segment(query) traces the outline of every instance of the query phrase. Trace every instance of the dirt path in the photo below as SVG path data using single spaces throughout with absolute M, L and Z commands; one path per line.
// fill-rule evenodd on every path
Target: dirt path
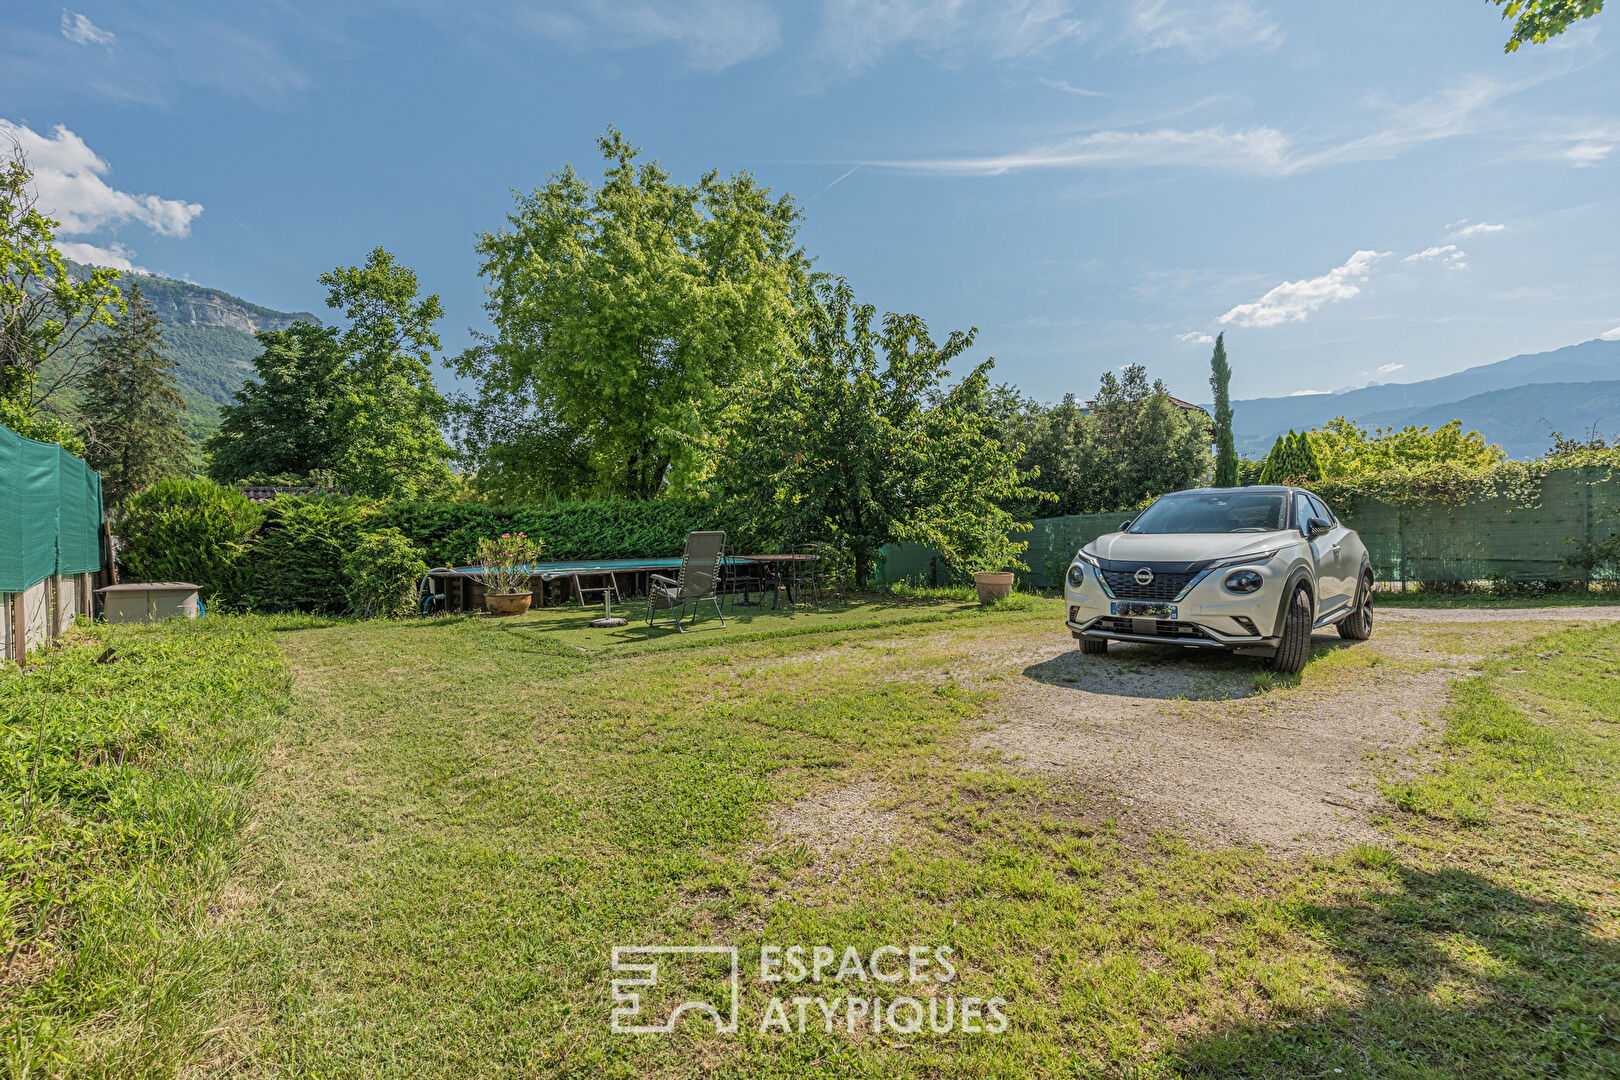
M 1001 752 L 1018 766 L 1118 801 L 1125 807 L 1126 824 L 1142 832 L 1168 827 L 1215 845 L 1254 844 L 1276 853 L 1329 852 L 1380 837 L 1370 817 L 1383 804 L 1376 778 L 1413 761 L 1426 738 L 1436 730 L 1451 680 L 1465 675 L 1471 662 L 1548 629 L 1546 621 L 1585 621 L 1608 609 L 1577 608 L 1506 612 L 1424 611 L 1381 612 L 1374 640 L 1349 646 L 1334 634 L 1315 637 L 1315 659 L 1298 684 L 1263 688 L 1262 669 L 1256 661 L 1141 645 L 1112 644 L 1107 657 L 1081 655 L 1065 632 L 1028 640 L 1020 678 L 1002 684 L 996 724 L 977 739 L 980 747 Z M 985 659 L 1000 666 L 1012 658 L 1004 652 Z M 1489 627 L 1441 625 L 1477 622 L 1497 623 Z M 1455 618 L 1468 615 L 1511 616 L 1485 619 Z

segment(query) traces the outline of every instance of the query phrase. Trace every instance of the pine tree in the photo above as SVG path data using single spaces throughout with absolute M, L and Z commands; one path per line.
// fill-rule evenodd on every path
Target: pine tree
M 172 371 L 174 363 L 166 356 L 158 318 L 136 284 L 128 295 L 128 309 L 93 345 L 95 365 L 85 382 L 85 396 L 80 407 L 87 462 L 102 473 L 104 494 L 109 505 L 121 505 L 128 497 L 157 480 L 187 474 L 191 464 L 191 445 L 180 422 L 184 405 Z
M 1224 349 L 1224 333 L 1217 336 L 1212 356 L 1210 385 L 1214 396 L 1214 410 L 1216 453 L 1214 485 L 1218 487 L 1230 487 L 1238 485 L 1238 460 L 1232 428 L 1233 414 L 1229 397 L 1231 369 Z

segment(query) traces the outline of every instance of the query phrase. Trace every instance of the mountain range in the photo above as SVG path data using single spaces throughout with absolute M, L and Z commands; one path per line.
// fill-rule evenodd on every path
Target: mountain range
M 1620 340 L 1596 339 L 1548 352 L 1518 356 L 1436 378 L 1409 383 L 1381 384 L 1341 392 L 1233 401 L 1233 433 L 1239 453 L 1252 458 L 1266 454 L 1278 434 L 1314 427 L 1342 415 L 1368 428 L 1412 425 L 1437 426 L 1455 418 L 1468 430 L 1476 429 L 1515 458 L 1537 457 L 1548 449 L 1552 429 L 1573 436 L 1593 431 L 1611 438 L 1620 427 Z
M 175 361 L 175 374 L 186 409 L 184 423 L 189 436 L 200 441 L 218 427 L 218 406 L 232 402 L 232 395 L 253 373 L 253 360 L 263 350 L 252 334 L 262 330 L 282 330 L 298 321 L 320 325 L 320 319 L 310 312 L 278 312 L 218 290 L 183 281 L 125 271 L 119 276 L 122 287 L 137 284 L 161 321 L 167 355 Z M 70 262 L 69 268 L 82 277 L 89 269 Z

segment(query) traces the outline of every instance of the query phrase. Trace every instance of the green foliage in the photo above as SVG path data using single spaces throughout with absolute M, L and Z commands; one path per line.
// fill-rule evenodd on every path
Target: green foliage
M 539 538 L 530 538 L 525 532 L 509 532 L 497 537 L 481 539 L 475 552 L 474 563 L 483 569 L 476 578 L 489 592 L 509 594 L 529 591 L 532 567 L 541 560 L 544 544 Z
M 71 426 L 62 417 L 61 391 L 74 385 L 83 374 L 82 345 L 94 327 L 111 325 L 113 313 L 124 309 L 115 270 L 99 269 L 78 281 L 54 246 L 57 222 L 38 212 L 32 174 L 20 145 L 13 136 L 9 153 L 0 164 L 0 422 L 27 437 L 59 443 L 76 454 L 84 447 Z M 41 379 L 41 371 L 49 364 L 49 377 Z
M 344 558 L 348 605 L 352 612 L 365 618 L 394 618 L 414 614 L 415 588 L 428 568 L 422 558 L 422 552 L 395 528 L 384 528 L 363 534 Z
M 1307 485 L 1321 479 L 1322 471 L 1310 438 L 1291 429 L 1287 435 L 1278 437 L 1260 470 L 1258 483 L 1265 484 Z
M 807 265 L 795 239 L 800 213 L 790 197 L 775 198 L 744 172 L 723 180 L 712 170 L 694 186 L 676 185 L 656 162 L 637 164 L 638 150 L 611 128 L 597 143 L 607 165 L 601 185 L 593 186 L 566 166 L 533 194 L 519 197 L 506 230 L 482 235 L 478 244 L 495 333 L 456 360 L 458 373 L 478 382 L 478 396 L 457 408 L 462 448 L 487 494 L 509 500 L 582 493 L 648 498 L 691 486 L 695 439 L 707 431 L 741 379 L 769 364 L 785 344 L 793 291 Z
M 1138 505 L 1160 495 L 1196 485 L 1210 468 L 1210 423 L 1202 411 L 1184 411 L 1174 404 L 1162 381 L 1148 382 L 1144 367 L 1131 364 L 1120 377 L 1105 372 L 1095 399 L 1084 408 L 1069 394 L 1058 406 L 1046 407 L 1023 398 L 1004 403 L 1004 444 L 1023 444 L 1020 468 L 1039 472 L 1031 485 L 1056 498 L 1050 505 L 1031 504 L 1008 507 L 1020 515 L 1095 513 Z
M 97 337 L 93 347 L 96 364 L 85 381 L 84 398 L 78 409 L 88 450 L 84 460 L 102 474 L 104 497 L 109 506 L 119 506 L 137 491 L 158 480 L 189 472 L 191 449 L 180 420 L 183 403 L 173 375 L 173 362 L 165 356 L 162 333 L 152 306 L 144 298 L 139 284 L 131 285 L 127 311 L 116 320 L 111 330 Z
M 243 562 L 263 518 L 262 510 L 239 493 L 205 480 L 163 480 L 130 498 L 118 534 L 124 545 L 118 556 L 123 578 L 136 581 L 188 581 L 199 585 L 204 603 L 240 604 L 243 593 Z
M 265 523 L 247 561 L 246 599 L 252 610 L 263 613 L 300 612 L 319 614 L 342 614 L 350 609 L 350 579 L 347 556 L 358 548 L 366 531 L 364 517 L 367 506 L 358 500 L 329 496 L 277 498 L 266 505 Z
M 254 813 L 251 783 L 288 690 L 287 669 L 267 635 L 212 616 L 202 622 L 161 628 L 100 628 L 35 656 L 27 669 L 0 668 L 0 946 L 7 958 L 5 1058 L 10 1076 L 183 1076 L 196 1072 L 222 1018 L 217 982 L 229 936 L 220 934 L 214 904 L 237 860 L 240 831 Z M 116 662 L 95 662 L 107 645 L 117 648 Z
M 327 467 L 335 457 L 339 436 L 333 417 L 336 400 L 345 390 L 344 359 L 335 329 L 300 323 L 282 330 L 261 332 L 256 335 L 264 350 L 254 362 L 256 378 L 236 392 L 234 405 L 221 410 L 220 429 L 204 444 L 208 475 L 222 483 L 235 483 L 250 475 L 288 473 L 300 475 Z
M 411 502 L 387 504 L 382 519 L 424 549 L 432 566 L 467 565 L 473 561 L 479 538 L 520 531 L 543 541 L 548 560 L 660 557 L 680 555 L 690 531 L 718 528 L 728 531 L 728 546 L 736 552 L 765 540 L 708 504 L 690 499 L 576 501 L 537 505 L 494 506 L 463 502 Z
M 1488 472 L 1507 458 L 1497 445 L 1487 443 L 1479 431 L 1462 432 L 1460 420 L 1453 420 L 1436 429 L 1412 426 L 1377 429 L 1371 434 L 1343 416 L 1305 434 L 1319 466 L 1319 476 L 1348 479 L 1378 474 L 1422 472 L 1443 465 L 1473 472 Z
M 959 570 L 993 560 L 996 570 L 1015 560 L 1025 544 L 1007 545 L 1007 535 L 1014 522 L 1000 502 L 1034 497 L 1016 463 L 1018 448 L 1002 446 L 986 377 L 993 360 L 977 365 L 956 386 L 947 385 L 951 363 L 971 346 L 975 331 L 955 332 L 936 345 L 920 317 L 890 313 L 876 326 L 876 308 L 858 303 L 845 280 L 825 277 L 802 297 L 806 317 L 796 329 L 793 353 L 779 368 L 754 381 L 714 448 L 718 487 L 729 506 L 772 524 L 792 541 L 822 540 L 850 551 L 858 583 L 868 581 L 884 544 L 902 542 L 929 545 Z
M 1602 11 L 1604 0 L 1491 0 L 1503 8 L 1502 19 L 1516 19 L 1511 36 L 1504 46 L 1504 53 L 1514 53 L 1525 42 L 1543 43 L 1563 33 L 1576 21 L 1592 17 Z
M 1214 402 L 1214 431 L 1216 450 L 1215 470 L 1213 482 L 1215 487 L 1233 487 L 1239 484 L 1238 460 L 1232 428 L 1233 414 L 1229 394 L 1231 371 L 1224 345 L 1224 333 L 1217 336 L 1212 355 L 1210 384 Z
M 321 277 L 330 290 L 328 305 L 343 310 L 351 324 L 344 330 L 301 323 L 257 335 L 265 349 L 255 362 L 257 380 L 242 387 L 223 411 L 219 430 L 206 442 L 209 475 L 226 484 L 254 475 L 331 473 L 336 483 L 356 495 L 381 498 L 430 497 L 448 492 L 455 481 L 446 464 L 451 452 L 437 428 L 445 409 L 431 378 L 430 359 L 439 342 L 432 326 L 443 313 L 436 295 L 418 301 L 415 272 L 395 264 L 391 255 L 378 247 L 362 267 L 339 268 Z

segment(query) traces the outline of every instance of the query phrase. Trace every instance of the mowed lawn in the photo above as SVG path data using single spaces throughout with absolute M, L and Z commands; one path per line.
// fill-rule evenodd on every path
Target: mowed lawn
M 1554 629 L 1460 683 L 1430 768 L 1387 783 L 1386 841 L 1327 857 L 1272 858 L 1257 850 L 1207 850 L 1173 833 L 1122 828 L 1106 798 L 1027 774 L 971 746 L 1019 666 L 996 661 L 995 644 L 1053 632 L 1061 610 L 1050 600 L 987 613 L 962 602 L 920 599 L 855 605 L 832 615 L 760 613 L 720 634 L 586 631 L 579 611 L 403 623 L 283 623 L 273 636 L 293 670 L 292 708 L 257 786 L 260 805 L 244 861 L 218 904 L 234 957 L 205 1071 L 284 1077 L 1021 1076 L 1613 1076 L 1620 1072 L 1620 948 L 1617 944 L 1620 628 Z M 1006 999 L 1007 1031 L 997 1034 L 758 1030 L 766 998 L 785 991 L 757 979 L 760 945 L 949 946 L 958 971 L 952 994 Z M 732 1036 L 690 1017 L 670 1036 L 610 1032 L 611 948 L 654 943 L 737 945 L 742 950 L 742 1024 Z M 866 786 L 884 794 L 866 813 L 882 825 L 845 843 L 792 815 L 797 800 Z M 1298 684 L 1270 687 L 1280 705 L 1370 671 L 1322 650 Z

